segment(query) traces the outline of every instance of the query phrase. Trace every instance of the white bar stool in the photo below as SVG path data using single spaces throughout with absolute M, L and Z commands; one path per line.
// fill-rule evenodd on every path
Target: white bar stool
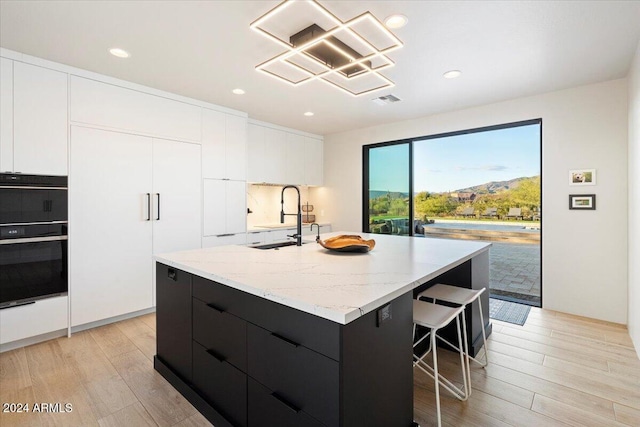
M 455 319 L 456 321 L 458 340 L 462 340 L 460 323 L 461 313 L 463 313 L 464 306 L 458 307 L 450 307 L 422 301 L 413 300 L 413 336 L 415 340 L 416 325 L 431 329 L 428 333 L 413 344 L 414 348 L 424 340 L 430 336 L 430 341 L 428 349 L 422 356 L 413 355 L 414 360 L 413 366 L 418 368 L 434 379 L 435 387 L 436 402 L 438 426 L 441 427 L 441 417 L 439 387 L 441 385 L 454 395 L 458 399 L 463 401 L 467 400 L 469 393 L 468 375 L 465 368 L 469 365 L 467 360 L 465 364 L 464 351 L 459 348 L 463 385 L 461 389 L 457 387 L 438 372 L 437 351 L 436 338 L 443 339 L 436 334 L 438 330 L 448 325 Z M 433 368 L 423 360 L 430 352 L 433 352 L 432 356 L 433 360 Z
M 482 309 L 482 303 L 480 297 L 486 288 L 476 290 L 443 284 L 437 284 L 421 292 L 416 299 L 427 298 L 433 300 L 433 302 L 442 301 L 460 305 L 463 309 L 462 313 L 463 325 L 464 351 L 467 357 L 467 370 L 469 389 L 469 394 L 471 394 L 471 385 L 469 362 L 471 360 L 483 367 L 487 366 L 488 362 L 488 352 L 486 342 L 486 336 L 485 327 Z M 475 357 L 469 356 L 466 324 L 465 307 L 477 300 L 478 301 L 482 328 L 482 332 L 484 351 L 484 361 L 479 360 Z M 455 350 L 460 350 L 458 347 L 442 338 L 438 337 Z

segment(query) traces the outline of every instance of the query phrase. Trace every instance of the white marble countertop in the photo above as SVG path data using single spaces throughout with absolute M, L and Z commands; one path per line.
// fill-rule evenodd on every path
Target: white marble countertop
M 318 245 L 310 235 L 304 239 L 307 243 L 300 247 L 294 246 L 284 247 L 277 250 L 262 250 L 241 246 L 226 246 L 155 255 L 155 260 L 162 263 L 202 277 L 342 324 L 346 324 L 373 310 L 450 269 L 489 249 L 490 243 L 460 240 L 416 238 L 349 232 L 335 232 L 320 235 L 323 239 L 340 234 L 358 234 L 367 239 L 376 239 L 376 247 L 368 253 L 345 253 L 331 252 Z

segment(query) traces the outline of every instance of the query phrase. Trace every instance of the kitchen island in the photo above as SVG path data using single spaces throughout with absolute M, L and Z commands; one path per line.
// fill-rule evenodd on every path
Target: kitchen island
M 374 238 L 377 242 L 374 250 L 366 254 L 329 252 L 312 241 L 302 245 L 266 250 L 237 246 L 218 247 L 156 256 L 157 310 L 157 354 L 154 362 L 155 368 L 216 426 L 411 426 L 413 415 L 412 324 L 412 300 L 415 293 L 439 281 L 470 288 L 489 287 L 488 243 L 361 234 L 365 238 Z M 467 318 L 472 349 L 481 333 L 478 307 L 470 308 Z M 327 233 L 322 238 L 354 232 Z

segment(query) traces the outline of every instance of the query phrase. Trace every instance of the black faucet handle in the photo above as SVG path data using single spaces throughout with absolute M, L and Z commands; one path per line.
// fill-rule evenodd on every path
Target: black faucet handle
M 316 241 L 319 241 L 320 239 L 320 228 L 319 224 L 314 222 L 315 223 L 312 223 L 310 227 L 310 231 L 313 231 L 313 226 L 315 225 L 317 228 L 317 234 Z

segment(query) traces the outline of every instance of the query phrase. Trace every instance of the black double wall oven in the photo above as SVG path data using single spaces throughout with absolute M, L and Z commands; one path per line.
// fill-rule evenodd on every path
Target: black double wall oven
M 0 309 L 32 303 L 40 299 L 66 294 L 68 290 L 68 264 L 67 260 L 68 246 L 68 200 L 67 177 L 1 173 L 0 178 Z

